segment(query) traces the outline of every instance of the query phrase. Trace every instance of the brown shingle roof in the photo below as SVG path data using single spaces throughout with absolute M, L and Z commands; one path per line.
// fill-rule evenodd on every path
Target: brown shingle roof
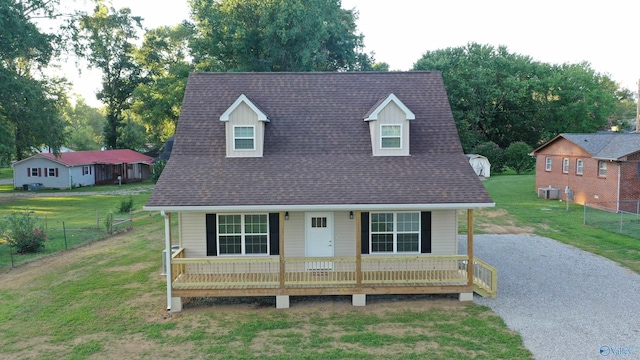
M 148 202 L 147 207 L 199 206 L 302 205 L 393 204 L 464 204 L 493 203 L 470 166 L 462 150 L 440 74 L 435 72 L 355 72 L 351 73 L 193 73 L 189 77 L 172 155 Z M 363 119 L 363 115 L 389 93 L 394 93 L 417 117 L 410 124 L 410 156 L 374 157 L 372 153 L 369 126 Z M 271 122 L 265 125 L 264 157 L 259 158 L 225 158 L 225 124 L 218 118 L 243 93 L 268 114 Z

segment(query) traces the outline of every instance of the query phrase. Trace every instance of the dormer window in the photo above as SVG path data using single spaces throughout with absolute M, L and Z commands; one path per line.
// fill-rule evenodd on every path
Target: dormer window
M 234 126 L 234 150 L 255 150 L 255 126 Z
M 225 122 L 226 144 L 226 153 L 227 157 L 263 157 L 264 137 L 265 123 L 270 122 L 266 114 L 260 109 L 246 96 L 242 93 L 235 101 L 220 117 L 220 121 Z
M 364 120 L 369 123 L 373 156 L 406 156 L 410 155 L 409 137 L 410 121 L 415 119 L 414 113 L 410 110 L 392 93 L 378 101 L 365 116 Z
M 380 125 L 381 143 L 381 149 L 402 149 L 402 125 Z

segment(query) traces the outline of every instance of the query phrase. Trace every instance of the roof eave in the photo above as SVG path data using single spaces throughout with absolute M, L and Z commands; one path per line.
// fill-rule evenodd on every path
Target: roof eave
M 182 212 L 265 212 L 292 211 L 354 211 L 358 210 L 377 211 L 413 211 L 436 210 L 448 210 L 471 209 L 494 207 L 495 203 L 452 203 L 430 204 L 342 204 L 320 205 L 241 205 L 237 206 L 233 205 L 221 206 L 144 206 L 142 210 L 149 211 Z

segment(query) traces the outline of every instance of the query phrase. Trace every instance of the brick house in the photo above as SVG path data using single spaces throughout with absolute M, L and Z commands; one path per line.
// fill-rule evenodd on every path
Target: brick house
M 560 134 L 532 152 L 536 159 L 536 190 L 551 187 L 559 189 L 561 198 L 566 201 L 565 188 L 569 188 L 573 195 L 573 201 L 579 204 L 590 203 L 599 203 L 598 206 L 615 211 L 622 210 L 636 212 L 636 204 L 628 204 L 634 209 L 625 209 L 625 201 L 640 199 L 640 135 L 636 134 L 604 133 L 594 134 Z
M 354 306 L 365 306 L 367 294 L 418 294 L 457 293 L 462 301 L 472 300 L 473 291 L 486 296 L 496 296 L 496 270 L 473 255 L 473 209 L 495 206 L 463 153 L 440 73 L 414 72 L 274 73 L 193 73 L 189 76 L 172 154 L 144 209 L 161 212 L 165 219 L 165 261 L 167 265 L 167 309 L 180 312 L 183 298 L 203 296 L 275 296 L 277 308 L 289 307 L 289 296 L 314 295 L 352 295 Z M 458 212 L 467 211 L 467 254 L 458 252 Z M 177 233 L 171 230 L 172 219 L 178 219 Z

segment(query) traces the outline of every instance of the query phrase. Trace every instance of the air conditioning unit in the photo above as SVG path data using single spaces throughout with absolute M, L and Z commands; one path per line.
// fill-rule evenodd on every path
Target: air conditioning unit
M 538 191 L 538 197 L 541 199 L 553 200 L 557 200 L 560 199 L 561 195 L 561 189 L 551 187 L 547 187 L 545 188 L 539 188 Z

